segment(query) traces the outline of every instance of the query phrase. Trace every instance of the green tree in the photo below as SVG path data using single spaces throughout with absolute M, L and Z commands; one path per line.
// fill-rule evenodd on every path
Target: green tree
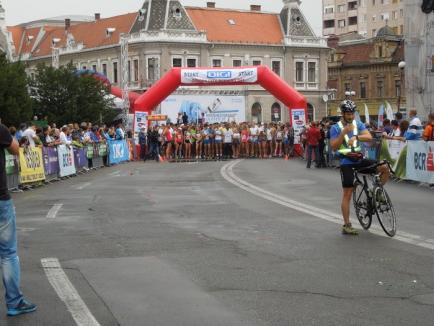
M 36 75 L 31 82 L 31 91 L 33 102 L 34 112 L 43 117 L 47 116 L 49 121 L 62 125 L 74 122 L 100 122 L 100 118 L 104 122 L 110 122 L 116 113 L 113 109 L 113 101 L 104 96 L 108 94 L 107 88 L 99 81 L 89 76 L 80 76 L 76 74 L 76 69 L 70 64 L 61 68 L 57 69 L 43 65 L 38 65 Z
M 2 123 L 8 126 L 13 125 L 17 127 L 21 122 L 25 122 L 31 119 L 32 115 L 32 104 L 28 89 L 28 80 L 25 71 L 25 67 L 22 62 L 11 63 L 8 61 L 4 53 L 0 53 L 0 116 Z

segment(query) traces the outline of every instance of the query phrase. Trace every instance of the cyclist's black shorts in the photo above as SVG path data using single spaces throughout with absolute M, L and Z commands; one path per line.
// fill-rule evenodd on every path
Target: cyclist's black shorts
M 342 182 L 342 187 L 345 188 L 352 188 L 354 184 L 354 169 L 356 169 L 362 173 L 371 174 L 375 174 L 376 172 L 376 168 L 369 168 L 367 169 L 365 168 L 376 164 L 377 162 L 374 160 L 363 159 L 360 163 L 348 165 L 341 165 L 340 170 Z

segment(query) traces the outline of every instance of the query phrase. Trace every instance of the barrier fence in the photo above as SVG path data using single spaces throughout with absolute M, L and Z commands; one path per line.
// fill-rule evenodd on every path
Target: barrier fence
M 67 145 L 60 145 L 53 147 L 30 147 L 20 148 L 19 156 L 14 156 L 5 151 L 7 182 L 9 190 L 17 190 L 23 187 L 30 186 L 44 182 L 49 182 L 81 173 L 83 173 L 91 168 L 97 168 L 114 164 L 118 164 L 132 159 L 130 155 L 133 143 L 126 140 L 112 141 L 111 142 L 85 145 L 83 148 L 79 148 Z

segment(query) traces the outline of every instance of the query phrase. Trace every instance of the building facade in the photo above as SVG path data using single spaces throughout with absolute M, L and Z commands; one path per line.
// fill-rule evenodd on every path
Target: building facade
M 138 12 L 102 19 L 98 13 L 90 23 L 66 18 L 60 27 L 57 22 L 39 21 L 8 28 L 13 37 L 16 59 L 26 61 L 30 75 L 38 63 L 51 64 L 54 58 L 62 65 L 72 62 L 78 69 L 92 69 L 105 74 L 114 85 L 120 85 L 121 69 L 120 65 L 121 53 L 120 40 L 121 34 L 128 38 L 129 61 L 127 69 L 130 89 L 139 92 L 145 91 L 173 67 L 227 67 L 267 65 L 289 84 L 306 96 L 310 115 L 319 118 L 326 114 L 322 96 L 326 93 L 327 79 L 327 61 L 329 50 L 325 40 L 316 36 L 299 8 L 300 0 L 283 0 L 281 13 L 270 13 L 261 11 L 261 7 L 252 5 L 250 10 L 239 10 L 216 8 L 214 2 L 208 2 L 206 7 L 184 7 L 178 0 L 146 0 Z M 272 110 L 280 109 L 279 121 L 289 121 L 288 113 L 283 104 L 258 86 L 225 87 L 184 87 L 177 92 L 190 94 L 217 93 L 245 95 L 246 101 L 246 120 L 259 122 L 272 120 Z M 54 50 L 59 54 L 53 56 Z
M 361 116 L 365 115 L 365 104 L 371 117 L 377 117 L 380 107 L 389 103 L 393 111 L 406 113 L 405 80 L 404 70 L 399 68 L 399 63 L 404 60 L 404 42 L 402 37 L 396 35 L 390 27 L 386 26 L 379 30 L 376 37 L 367 39 L 356 37 L 352 39 L 346 34 L 346 41 L 339 41 L 339 37 L 329 37 L 329 46 L 333 48 L 329 60 L 329 77 L 328 88 L 335 90 L 333 100 L 329 102 L 330 115 L 340 115 L 339 104 L 346 98 L 345 91 L 354 91 L 356 95 L 351 98 L 356 102 Z
M 406 67 L 407 99 L 409 108 L 416 108 L 421 118 L 425 120 L 428 114 L 434 112 L 434 21 L 434 16 L 432 13 L 428 14 L 423 13 L 421 9 L 421 1 L 415 0 L 407 0 L 405 6 L 405 25 L 406 23 L 405 35 Z
M 375 36 L 378 30 L 386 24 L 392 28 L 395 34 L 400 35 L 404 34 L 404 0 L 323 0 L 323 36 L 345 34 L 351 32 L 357 32 L 362 36 L 370 38 Z

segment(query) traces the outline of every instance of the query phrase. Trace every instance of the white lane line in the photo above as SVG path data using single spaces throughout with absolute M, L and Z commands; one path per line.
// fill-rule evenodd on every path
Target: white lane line
M 249 183 L 246 181 L 241 179 L 234 174 L 233 169 L 241 160 L 236 160 L 225 165 L 221 168 L 220 172 L 224 179 L 238 187 L 257 196 L 284 206 L 322 219 L 331 222 L 341 225 L 342 223 L 342 218 L 340 214 L 322 209 L 308 204 L 297 202 L 288 198 L 268 191 Z M 407 232 L 399 231 L 399 233 L 392 239 L 418 246 L 434 250 L 434 244 L 432 240 L 416 235 Z M 383 237 L 388 237 L 379 226 L 371 226 L 370 232 Z
M 91 183 L 89 182 L 85 183 L 83 183 L 83 184 L 75 188 L 78 190 L 82 190 L 87 187 L 91 185 Z
M 100 325 L 81 298 L 63 270 L 57 258 L 45 258 L 40 261 L 50 283 L 61 300 L 65 303 L 77 326 L 100 326 Z
M 63 205 L 64 204 L 60 203 L 58 204 L 54 204 L 52 208 L 48 211 L 46 218 L 53 219 L 54 219 L 59 211 Z

